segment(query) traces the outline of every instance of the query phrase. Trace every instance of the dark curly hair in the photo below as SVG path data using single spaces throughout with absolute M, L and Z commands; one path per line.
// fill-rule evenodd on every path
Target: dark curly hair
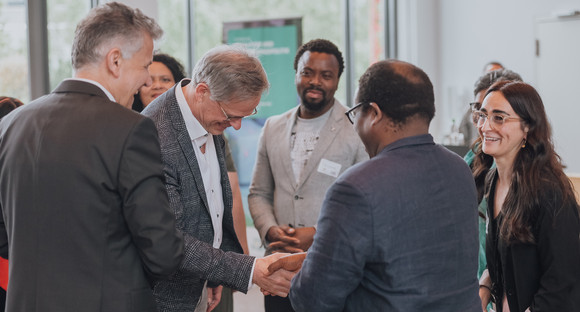
M 170 71 L 176 83 L 182 80 L 185 76 L 185 71 L 184 67 L 178 60 L 168 54 L 160 53 L 153 56 L 153 62 L 159 62 L 164 64 Z M 138 93 L 134 95 L 134 99 L 132 107 L 133 110 L 140 112 L 145 108 L 142 102 Z
M 404 124 L 409 117 L 418 115 L 430 122 L 433 118 L 435 113 L 434 96 L 433 86 L 429 78 L 425 72 L 419 68 L 413 65 L 402 61 L 394 60 L 384 60 L 371 65 L 359 80 L 359 90 L 357 96 L 357 103 L 365 103 L 362 109 L 368 109 L 368 103 L 375 102 L 380 108 L 394 123 L 399 125 Z
M 298 62 L 302 55 L 307 51 L 315 52 L 324 53 L 330 54 L 335 56 L 338 62 L 339 66 L 338 76 L 339 78 L 344 70 L 344 60 L 342 54 L 336 45 L 330 41 L 325 39 L 314 39 L 302 45 L 298 50 L 295 57 L 294 64 L 294 68 L 296 72 L 298 63 Z

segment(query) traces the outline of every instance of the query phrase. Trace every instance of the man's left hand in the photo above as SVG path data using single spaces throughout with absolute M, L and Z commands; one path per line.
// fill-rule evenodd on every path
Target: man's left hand
M 211 311 L 218 305 L 221 300 L 222 291 L 224 287 L 220 285 L 220 286 L 213 288 L 208 287 L 208 298 L 207 312 Z

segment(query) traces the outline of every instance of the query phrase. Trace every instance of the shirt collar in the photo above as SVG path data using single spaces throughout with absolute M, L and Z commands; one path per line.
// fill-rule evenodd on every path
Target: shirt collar
M 433 145 L 435 144 L 432 135 L 427 133 L 428 134 L 424 134 L 415 136 L 407 137 L 400 139 L 386 146 L 380 153 L 388 152 L 389 151 L 403 147 L 415 145 L 421 145 L 428 144 Z
M 68 78 L 64 80 L 73 80 L 86 82 L 94 85 L 98 87 L 106 94 L 110 101 L 115 102 L 117 102 L 111 93 L 103 86 L 98 82 L 96 81 L 83 78 Z
M 191 140 L 194 140 L 201 137 L 206 136 L 208 132 L 195 117 L 192 112 L 186 100 L 185 96 L 183 92 L 182 87 L 187 85 L 191 83 L 191 79 L 187 78 L 183 78 L 175 87 L 175 93 L 176 99 L 183 117 L 189 135 Z

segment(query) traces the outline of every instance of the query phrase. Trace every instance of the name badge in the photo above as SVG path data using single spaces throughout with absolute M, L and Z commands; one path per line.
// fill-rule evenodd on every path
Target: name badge
M 320 162 L 317 171 L 335 178 L 339 175 L 341 167 L 342 167 L 341 164 L 331 161 L 328 160 L 323 158 Z

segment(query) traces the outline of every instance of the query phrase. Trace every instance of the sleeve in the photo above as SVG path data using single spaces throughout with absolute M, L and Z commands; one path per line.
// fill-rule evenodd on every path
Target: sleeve
M 342 181 L 336 183 L 329 189 L 322 208 L 315 240 L 307 255 L 300 272 L 294 277 L 289 295 L 292 305 L 296 311 L 342 311 L 347 297 L 357 288 L 363 278 L 365 265 L 373 249 L 373 220 L 370 206 L 360 190 L 354 185 Z
M 265 242 L 265 237 L 270 227 L 278 225 L 274 212 L 274 206 L 273 204 L 275 184 L 267 148 L 267 140 L 269 128 L 269 122 L 268 120 L 262 130 L 258 145 L 258 150 L 251 184 L 249 189 L 248 202 L 250 212 L 255 226 L 258 231 L 263 242 Z
M 580 278 L 580 223 L 577 204 L 570 201 L 570 203 L 560 208 L 555 213 L 553 209 L 548 209 L 543 213 L 539 223 L 540 228 L 537 243 L 542 271 L 539 288 L 533 299 L 531 311 L 569 311 L 571 300 L 578 300 L 571 297 L 573 288 Z
M 175 219 L 169 208 L 167 194 L 164 190 L 160 150 L 156 129 L 152 121 L 147 118 L 138 122 L 132 130 L 127 139 L 122 154 L 119 172 L 119 188 L 124 201 L 123 212 L 134 243 L 138 249 L 145 271 L 154 278 L 161 278 L 169 275 L 176 270 L 183 257 L 183 239 L 175 229 Z
M 185 242 L 184 253 L 185 257 L 180 266 L 179 271 L 189 277 L 196 280 L 202 279 L 207 280 L 213 284 L 223 285 L 245 293 L 246 293 L 250 284 L 252 278 L 251 274 L 255 257 L 245 255 L 232 252 L 225 252 L 186 233 L 182 233 Z M 183 211 L 184 205 L 180 191 L 176 172 L 166 163 L 164 172 L 166 181 L 165 182 L 167 193 L 169 197 L 169 204 L 174 212 Z

